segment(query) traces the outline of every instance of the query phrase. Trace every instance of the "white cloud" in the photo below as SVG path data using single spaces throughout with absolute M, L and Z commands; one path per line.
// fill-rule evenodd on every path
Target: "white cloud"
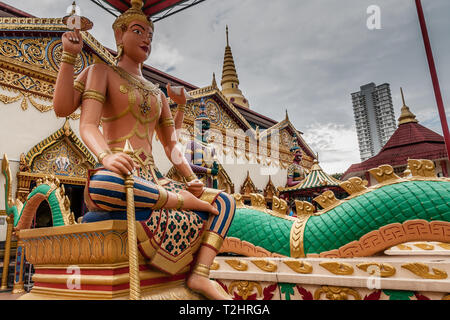
M 342 125 L 337 125 L 333 123 L 322 124 L 318 123 L 314 123 L 305 128 L 304 139 L 319 156 L 319 165 L 329 174 L 345 172 L 351 164 L 360 162 L 356 131 L 354 127 L 348 128 Z

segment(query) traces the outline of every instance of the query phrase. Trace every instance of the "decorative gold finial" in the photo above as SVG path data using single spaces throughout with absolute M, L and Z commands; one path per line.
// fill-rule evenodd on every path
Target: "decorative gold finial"
M 213 71 L 213 75 L 212 86 L 213 88 L 217 88 L 217 84 L 215 74 Z
M 229 46 L 229 37 L 228 34 L 229 36 L 228 26 L 227 24 L 226 29 L 226 34 L 227 46 Z
M 407 123 L 412 123 L 410 122 L 418 123 L 418 120 L 417 120 L 415 115 L 411 112 L 408 106 L 406 105 L 404 95 L 402 88 L 400 88 L 402 99 L 403 105 L 401 109 L 401 114 L 398 120 L 399 121 L 399 125 Z
M 406 105 L 404 95 L 404 94 L 401 86 L 400 88 L 401 94 L 403 105 L 404 107 Z

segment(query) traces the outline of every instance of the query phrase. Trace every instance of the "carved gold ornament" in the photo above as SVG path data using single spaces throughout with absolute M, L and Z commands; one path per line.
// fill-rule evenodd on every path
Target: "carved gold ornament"
M 237 288 L 238 295 L 242 297 L 243 300 L 247 300 L 247 299 L 251 294 L 256 287 L 258 293 L 258 297 L 262 297 L 262 288 L 260 284 L 256 282 L 250 281 L 235 281 L 230 284 L 228 291 L 229 294 L 232 294 L 235 288 Z
M 418 243 L 413 245 L 423 250 L 434 250 L 434 246 L 426 243 Z
M 390 183 L 394 181 L 400 180 L 401 178 L 394 173 L 394 170 L 392 166 L 388 165 L 383 165 L 376 168 L 370 169 L 369 172 L 377 181 L 379 184 L 386 183 Z
M 402 264 L 402 268 L 406 269 L 418 276 L 425 279 L 439 279 L 439 280 L 448 278 L 447 277 L 447 272 L 444 271 L 436 268 L 432 268 L 433 273 L 430 273 L 430 268 L 428 265 L 421 263 L 411 263 L 403 265 Z
M 349 275 L 353 274 L 354 270 L 354 269 L 351 265 L 347 263 L 335 262 L 322 262 L 318 264 L 330 272 L 337 275 Z
M 255 209 L 264 210 L 266 209 L 266 204 L 264 196 L 261 194 L 252 193 L 250 194 L 251 202 L 251 206 L 255 208 Z
M 357 264 L 357 267 L 362 270 L 369 273 L 370 275 L 374 275 L 382 277 L 389 277 L 393 276 L 396 272 L 396 269 L 392 265 L 385 263 L 367 262 L 369 263 L 363 263 Z
M 346 181 L 339 183 L 340 187 L 344 189 L 349 195 L 358 194 L 358 193 L 366 191 L 367 189 L 365 182 L 367 183 L 367 181 L 360 179 L 362 178 L 357 177 L 353 177 L 351 178 L 350 178 Z
M 233 196 L 236 202 L 236 208 L 244 208 L 245 206 L 244 202 L 243 201 L 243 196 L 240 194 L 233 194 Z
M 325 297 L 329 300 L 348 300 L 349 295 L 353 296 L 355 300 L 361 300 L 361 298 L 360 294 L 356 291 L 352 289 L 348 288 L 329 286 L 322 286 L 321 288 L 316 290 L 314 294 L 314 300 L 320 300 L 322 294 L 325 294 Z
M 334 192 L 330 190 L 329 190 L 327 191 L 326 191 L 320 195 L 314 198 L 314 202 L 315 201 L 324 209 L 330 209 L 338 205 L 340 202 L 335 196 Z
M 401 244 L 397 245 L 397 248 L 401 250 L 412 250 L 412 249 L 411 247 L 404 244 Z
M 314 207 L 310 202 L 304 201 L 294 200 L 295 204 L 297 216 L 304 215 L 313 215 L 314 213 L 315 208 Z
M 438 243 L 438 247 L 439 246 L 444 249 L 446 250 L 450 250 L 450 243 Z
M 245 261 L 241 260 L 226 260 L 224 261 L 234 269 L 238 271 L 247 271 L 248 269 L 248 265 Z
M 290 235 L 290 255 L 294 258 L 298 258 L 305 257 L 304 247 L 303 240 L 305 227 L 307 222 L 311 215 L 300 215 L 293 224 L 291 228 Z
M 220 264 L 216 261 L 212 261 L 214 262 L 211 264 L 210 270 L 218 270 L 220 268 Z
M 302 261 L 298 261 L 292 260 L 294 261 L 284 261 L 284 265 L 285 264 L 291 269 L 297 273 L 304 274 L 309 274 L 313 272 L 313 268 L 311 264 L 307 262 Z
M 434 178 L 436 177 L 435 168 L 433 161 L 429 160 L 423 160 L 409 159 L 408 161 L 408 165 L 410 169 L 411 173 L 413 177 L 427 177 Z
M 272 207 L 274 212 L 282 215 L 286 215 L 288 211 L 287 201 L 286 203 L 286 201 L 275 196 L 273 196 L 273 202 Z
M 273 261 L 265 260 L 253 260 L 252 263 L 257 266 L 257 267 L 263 271 L 268 272 L 276 272 L 277 270 L 277 266 Z

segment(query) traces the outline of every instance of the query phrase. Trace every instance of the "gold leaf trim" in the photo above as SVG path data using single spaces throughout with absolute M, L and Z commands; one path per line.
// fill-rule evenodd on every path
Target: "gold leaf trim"
M 311 264 L 303 261 L 284 261 L 284 265 L 285 264 L 291 269 L 297 273 L 304 274 L 309 274 L 313 272 L 313 268 Z
M 402 268 L 406 269 L 418 276 L 425 279 L 439 279 L 437 280 L 446 279 L 447 277 L 447 272 L 444 271 L 436 268 L 432 268 L 433 273 L 430 273 L 430 268 L 428 265 L 421 263 L 410 263 L 408 264 L 402 265 Z
M 248 265 L 245 261 L 241 260 L 226 260 L 224 261 L 234 269 L 238 271 L 239 271 L 243 272 L 248 270 Z
M 258 267 L 260 269 L 266 272 L 276 272 L 277 270 L 277 266 L 273 261 L 263 260 L 253 260 L 252 263 Z
M 396 272 L 396 269 L 392 265 L 385 263 L 367 262 L 369 263 L 363 263 L 357 264 L 357 267 L 362 270 L 372 275 L 376 275 L 382 277 L 389 277 L 393 276 Z
M 318 264 L 327 270 L 332 273 L 338 275 L 349 275 L 353 274 L 354 270 L 354 269 L 351 265 L 347 263 L 333 262 L 322 262 Z

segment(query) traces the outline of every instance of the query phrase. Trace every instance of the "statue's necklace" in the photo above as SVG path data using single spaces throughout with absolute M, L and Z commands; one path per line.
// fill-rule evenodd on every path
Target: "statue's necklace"
M 150 95 L 157 96 L 159 93 L 159 86 L 148 81 L 144 81 L 135 77 L 135 76 L 129 73 L 120 67 L 114 66 L 114 70 L 123 78 L 129 82 L 140 94 L 142 98 L 140 105 L 140 110 L 143 115 L 145 115 L 151 111 L 151 102 Z

